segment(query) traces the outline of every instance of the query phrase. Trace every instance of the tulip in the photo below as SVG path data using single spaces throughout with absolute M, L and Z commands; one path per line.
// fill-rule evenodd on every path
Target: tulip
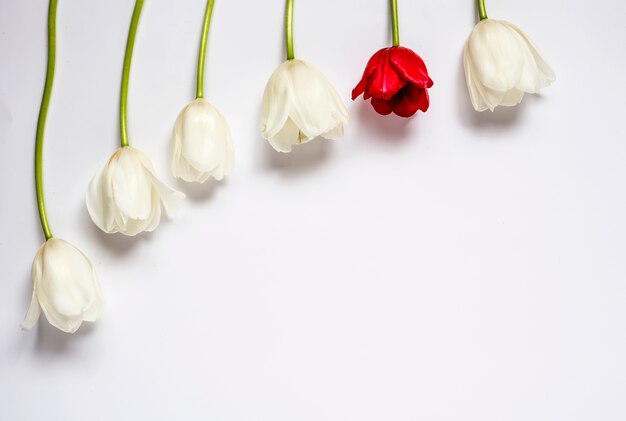
M 144 231 L 152 231 L 158 226 L 161 216 L 161 202 L 168 215 L 172 215 L 179 209 L 184 194 L 172 189 L 159 180 L 155 176 L 152 164 L 146 155 L 133 147 L 120 147 L 105 164 L 90 182 L 86 199 L 87 208 L 93 222 L 103 231 L 109 233 L 121 232 L 126 235 L 133 236 Z
M 262 107 L 261 128 L 262 135 L 277 152 L 291 152 L 292 145 L 305 143 L 319 136 L 329 139 L 338 139 L 342 137 L 344 131 L 343 127 L 348 119 L 348 113 L 342 101 L 337 92 L 324 75 L 310 64 L 298 59 L 292 59 L 284 62 L 277 68 L 271 76 L 265 88 Z
M 62 239 L 50 238 L 39 248 L 32 265 L 33 292 L 30 306 L 22 325 L 23 330 L 31 329 L 37 321 L 42 310 L 50 324 L 66 333 L 74 333 L 81 325 L 83 321 L 95 322 L 100 316 L 103 305 L 102 296 L 98 280 L 94 269 L 90 261 L 81 251 Z
M 427 89 L 433 86 L 433 82 L 429 76 L 424 62 L 416 53 L 409 49 L 398 45 L 379 50 L 370 58 L 360 81 L 351 93 L 353 101 L 362 93 L 365 100 L 371 98 L 371 104 L 377 113 L 387 115 L 392 112 L 402 117 L 411 117 L 419 110 L 426 112 L 429 106 L 429 95 Z
M 37 205 L 42 232 L 46 240 L 36 254 L 32 267 L 33 292 L 30 305 L 21 328 L 27 330 L 32 328 L 38 320 L 42 309 L 50 324 L 67 333 L 74 333 L 84 321 L 94 322 L 99 318 L 103 305 L 102 295 L 94 269 L 87 257 L 72 245 L 63 240 L 54 238 L 49 225 L 44 198 L 43 179 L 43 146 L 46 118 L 51 96 L 54 75 L 56 51 L 56 20 L 57 0 L 50 0 L 48 10 L 48 50 L 45 82 L 35 136 L 35 147 L 34 174 Z
M 171 159 L 171 167 L 174 177 L 190 182 L 205 182 L 210 176 L 219 181 L 233 169 L 234 154 L 229 127 L 219 110 L 207 101 L 201 98 L 197 98 L 186 106 L 179 114 L 175 123 L 174 136 L 170 151 Z
M 464 51 L 464 67 L 467 84 L 472 104 L 476 111 L 493 110 L 499 105 L 506 106 L 515 106 L 521 102 L 525 93 L 533 94 L 552 83 L 555 79 L 555 74 L 543 55 L 523 31 L 511 23 L 501 20 L 487 19 L 483 4 L 479 1 L 481 21 L 477 23 L 465 44 Z
M 174 177 L 190 182 L 205 182 L 210 176 L 219 181 L 233 169 L 234 154 L 230 131 L 227 123 L 220 111 L 204 98 L 203 88 L 204 84 L 204 68 L 207 42 L 214 0 L 207 0 L 203 22 L 198 57 L 196 92 L 196 99 L 184 107 L 176 119 L 174 130 L 174 137 L 170 147 L 171 169 Z
M 158 180 L 151 162 L 145 154 L 129 145 L 126 110 L 127 106 L 128 85 L 133 48 L 137 27 L 144 0 L 136 0 L 129 29 L 123 66 L 120 96 L 120 147 L 109 159 L 90 182 L 86 198 L 87 208 L 93 222 L 103 231 L 109 233 L 121 232 L 126 235 L 133 236 L 144 231 L 153 231 L 159 224 L 161 217 L 161 203 L 170 216 L 180 207 L 184 194 L 174 190 Z

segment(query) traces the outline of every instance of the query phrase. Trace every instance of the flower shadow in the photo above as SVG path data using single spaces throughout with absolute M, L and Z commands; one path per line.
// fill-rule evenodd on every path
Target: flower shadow
M 462 54 L 461 53 L 458 67 L 457 88 L 457 109 L 460 120 L 465 126 L 479 130 L 486 129 L 507 130 L 519 124 L 525 108 L 525 104 L 531 95 L 526 95 L 520 104 L 512 107 L 504 106 L 499 106 L 495 108 L 493 112 L 488 110 L 481 112 L 476 111 L 473 107 L 470 99 L 466 81 Z
M 36 326 L 37 331 L 36 333 L 35 350 L 37 353 L 51 355 L 67 355 L 69 350 L 79 341 L 89 336 L 93 331 L 97 329 L 95 323 L 84 322 L 78 330 L 72 334 L 66 333 L 59 330 L 48 323 L 43 312 Z
M 176 178 L 176 189 L 186 194 L 187 199 L 197 203 L 206 201 L 213 197 L 218 187 L 225 182 L 226 176 L 223 181 L 217 181 L 212 178 L 210 178 L 203 183 L 187 182 Z
M 408 118 L 400 117 L 394 114 L 386 115 L 380 115 L 373 109 L 369 101 L 359 98 L 351 105 L 351 115 L 356 115 L 359 123 L 357 126 L 357 136 L 360 138 L 373 138 L 379 140 L 383 143 L 391 145 L 403 143 L 414 136 L 414 132 L 416 125 L 411 124 L 413 119 L 420 119 L 420 111 L 415 116 Z M 356 113 L 353 111 L 356 107 Z
M 258 142 L 264 150 L 265 160 L 264 164 L 266 169 L 279 171 L 285 175 L 292 176 L 302 175 L 314 170 L 324 163 L 332 154 L 333 144 L 336 140 L 329 140 L 319 137 L 304 144 L 298 145 L 294 145 L 291 152 L 287 153 L 276 152 L 265 139 Z

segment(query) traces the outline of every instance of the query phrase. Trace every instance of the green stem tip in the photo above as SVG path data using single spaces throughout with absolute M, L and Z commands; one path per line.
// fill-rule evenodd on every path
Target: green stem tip
M 43 188 L 42 159 L 44 134 L 45 126 L 52 88 L 55 69 L 56 45 L 56 20 L 57 0 L 50 0 L 48 12 L 48 38 L 46 75 L 43 94 L 37 124 L 35 146 L 35 183 L 37 203 L 41 226 L 46 241 L 53 237 L 48 222 L 45 207 Z
M 397 0 L 390 0 L 391 12 L 392 37 L 392 46 L 400 46 L 399 34 L 398 15 Z
M 286 47 L 286 51 L 287 59 L 290 60 L 294 59 L 293 32 L 293 0 L 286 0 L 285 15 L 285 27 Z
M 481 21 L 488 18 L 484 2 L 484 0 L 477 0 L 478 9 L 479 17 Z
M 120 123 L 121 147 L 129 146 L 127 126 L 127 101 L 129 77 L 132 58 L 133 50 L 137 27 L 143 4 L 143 0 L 136 0 L 128 34 L 124 59 L 120 95 Z

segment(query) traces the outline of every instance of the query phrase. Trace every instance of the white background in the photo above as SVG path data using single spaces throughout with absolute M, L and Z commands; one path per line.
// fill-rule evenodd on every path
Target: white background
M 44 319 L 30 332 L 19 331 L 31 294 L 30 263 L 42 240 L 35 204 L 32 159 L 36 120 L 44 81 L 47 1 L 0 1 L 0 268 L 0 420 L 295 420 L 614 421 L 626 419 L 626 202 L 625 85 L 626 3 L 619 1 L 487 1 L 489 17 L 508 19 L 523 28 L 543 50 L 557 73 L 557 82 L 538 96 L 525 98 L 520 107 L 479 114 L 472 110 L 462 75 L 461 48 L 476 19 L 473 0 L 399 1 L 401 41 L 424 57 L 434 82 L 431 110 L 410 120 L 378 116 L 367 103 L 348 99 L 370 55 L 389 42 L 387 1 L 295 1 L 295 56 L 315 63 L 345 97 L 351 118 L 343 141 L 314 141 L 287 155 L 276 154 L 258 134 L 260 103 L 265 81 L 283 58 L 283 1 L 216 1 L 207 54 L 206 95 L 230 120 L 236 151 L 236 171 L 223 182 L 189 186 L 172 181 L 167 164 L 167 148 L 176 114 L 194 95 L 196 56 L 205 1 L 147 1 L 140 21 L 130 82 L 129 123 L 131 143 L 151 156 L 161 178 L 189 194 L 183 211 L 152 233 L 133 238 L 102 234 L 91 224 L 83 201 L 88 181 L 118 145 L 118 86 L 133 1 L 60 1 L 58 12 L 58 61 L 45 142 L 45 191 L 52 233 L 75 244 L 91 258 L 101 278 L 107 304 L 103 319 L 71 336 L 54 330 Z

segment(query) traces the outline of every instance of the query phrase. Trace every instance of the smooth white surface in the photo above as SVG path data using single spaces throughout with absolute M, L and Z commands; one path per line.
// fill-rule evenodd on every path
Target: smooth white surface
M 46 134 L 44 183 L 52 232 L 81 248 L 98 268 L 107 304 L 102 320 L 72 336 L 55 331 L 43 319 L 32 332 L 19 331 L 31 295 L 30 264 L 41 241 L 33 190 L 32 153 L 45 65 L 46 1 L 1 1 L 0 6 L 0 268 L 0 420 L 308 420 L 619 421 L 626 419 L 626 259 L 626 147 L 624 130 L 626 3 L 619 1 L 488 1 L 489 16 L 517 23 L 539 45 L 556 71 L 558 80 L 539 97 L 526 97 L 521 107 L 479 114 L 473 111 L 463 82 L 461 51 L 475 17 L 473 1 L 399 1 L 402 43 L 423 56 L 434 79 L 431 110 L 411 120 L 376 115 L 367 103 L 348 101 L 369 56 L 388 42 L 387 1 L 296 1 L 295 54 L 319 67 L 343 94 L 352 117 L 342 142 L 315 141 L 280 156 L 258 135 L 258 120 L 264 83 L 283 57 L 283 1 L 217 1 L 210 33 L 205 91 L 208 99 L 221 109 L 231 125 L 236 153 L 236 169 L 224 182 L 192 187 L 170 181 L 166 152 L 177 113 L 193 96 L 203 1 L 147 1 L 140 23 L 130 81 L 129 120 L 131 142 L 151 156 L 161 177 L 188 193 L 183 213 L 151 234 L 133 238 L 102 234 L 90 223 L 83 199 L 90 178 L 118 145 L 117 104 L 123 52 L 133 1 L 60 1 L 58 12 L 58 62 Z

